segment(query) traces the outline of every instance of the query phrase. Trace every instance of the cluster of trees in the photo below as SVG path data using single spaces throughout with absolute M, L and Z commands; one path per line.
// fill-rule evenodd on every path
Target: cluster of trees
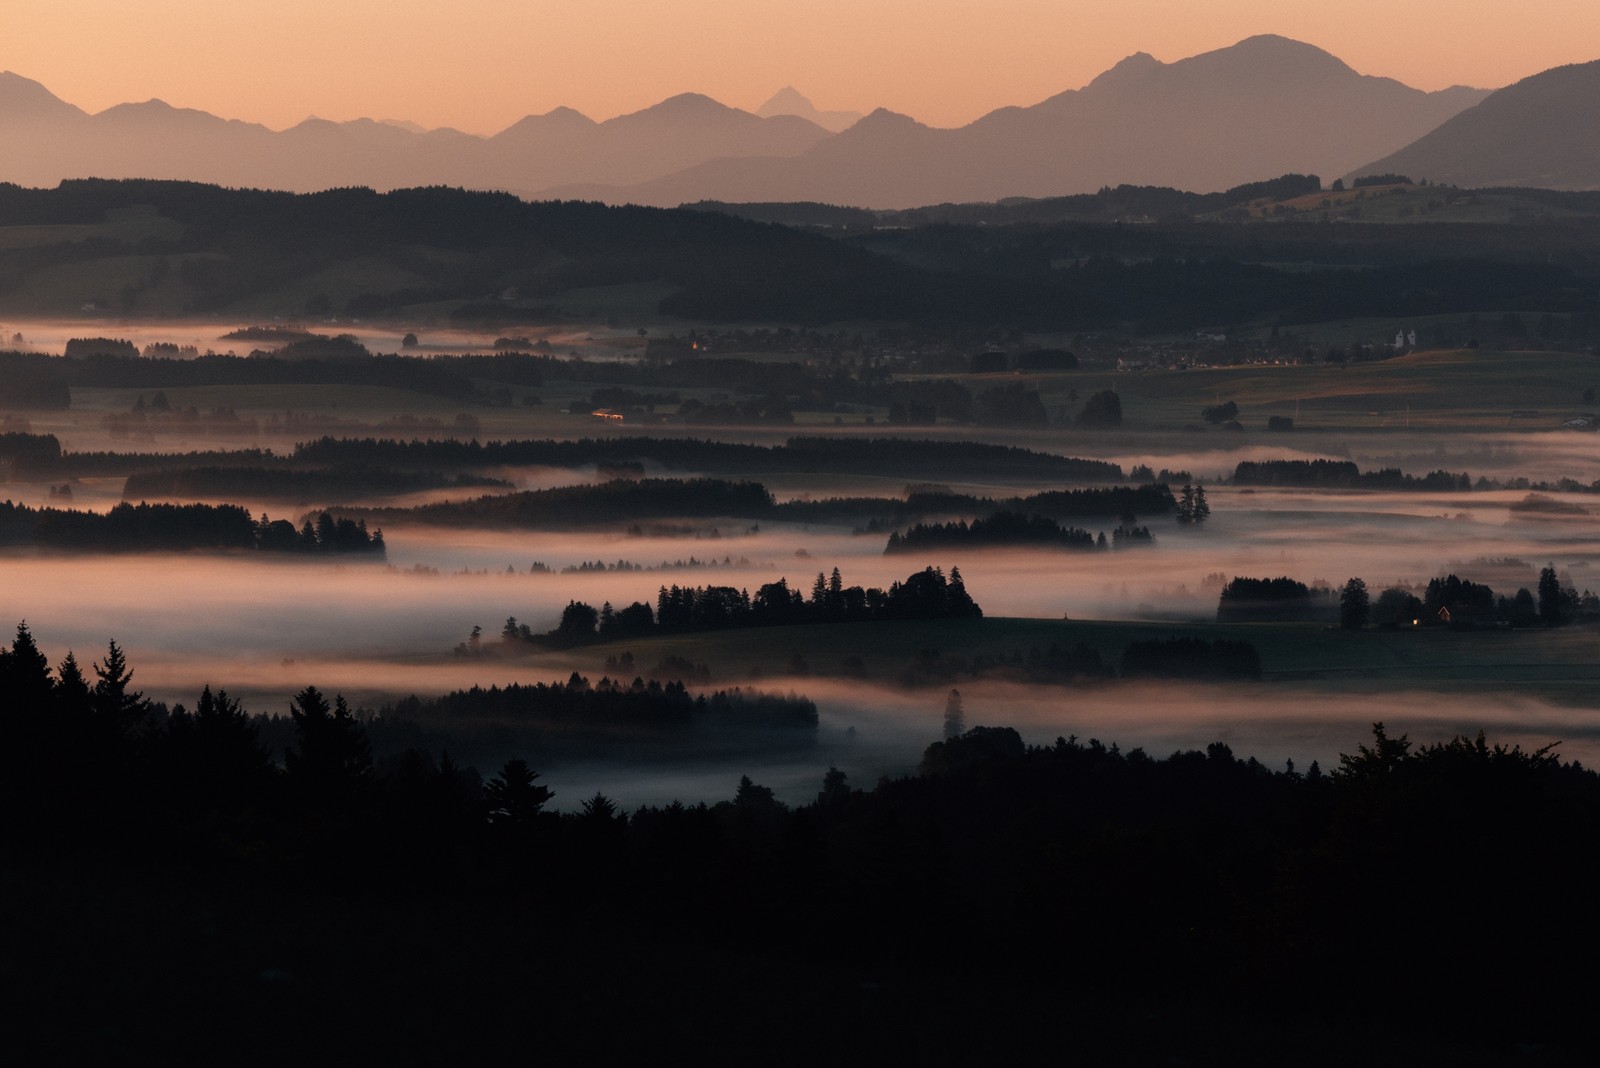
M 1176 519 L 1181 525 L 1201 525 L 1210 518 L 1211 510 L 1202 484 L 1186 482 L 1183 486 L 1176 508 Z
M 718 804 L 647 805 L 630 812 L 600 792 L 563 813 L 528 759 L 506 759 L 489 779 L 427 750 L 378 751 L 363 716 L 308 686 L 276 721 L 288 743 L 273 753 L 235 699 L 207 688 L 192 711 L 143 699 L 117 646 L 86 674 L 70 656 L 53 671 L 24 626 L 0 657 L 0 708 L 14 760 L 0 783 L 0 829 L 17 878 L 11 904 L 32 921 L 8 946 L 8 964 L 29 979 L 11 993 L 11 1011 L 50 1029 L 61 1051 L 102 1054 L 158 1043 L 169 1053 L 203 1055 L 244 1036 L 273 1060 L 316 1044 L 414 1056 L 526 1050 L 524 1006 L 538 1000 L 544 1049 L 582 1056 L 623 1010 L 647 1031 L 617 1030 L 605 1049 L 636 1055 L 671 1026 L 758 1043 L 778 1031 L 818 1058 L 838 1049 L 947 1051 L 952 1042 L 1022 1055 L 1048 1007 L 1083 998 L 1116 1033 L 1076 1044 L 1108 1059 L 1272 1055 L 1313 1026 L 1351 1060 L 1381 1049 L 1456 1060 L 1537 1041 L 1557 1059 L 1590 1060 L 1585 991 L 1566 966 L 1600 950 L 1600 936 L 1581 924 L 1556 941 L 1534 935 L 1468 939 L 1487 899 L 1510 915 L 1581 914 L 1600 869 L 1593 851 L 1572 847 L 1600 833 L 1600 776 L 1555 754 L 1464 737 L 1422 746 L 1382 728 L 1330 771 L 1273 770 L 1220 744 L 1163 757 L 1071 737 L 1032 747 L 1009 727 L 973 726 L 929 746 L 918 772 L 861 790 L 830 768 L 811 802 L 790 806 L 747 776 Z M 1034 916 L 1047 907 L 1094 922 L 1042 925 L 1023 940 L 995 936 L 995 915 Z M 1372 922 L 1398 899 L 1429 902 L 1430 920 L 1403 932 Z M 612 980 L 619 971 L 675 977 L 619 1005 Z M 197 1008 L 196 1033 L 165 1026 L 174 1001 Z M 1341 1035 L 1376 1000 L 1410 1005 Z M 1472 1029 L 1458 1026 L 1461 1003 L 1494 1005 Z M 292 1030 L 273 1026 L 288 1004 L 304 1014 Z M 835 1023 L 808 1039 L 818 1012 Z
M 1363 473 L 1353 461 L 1280 459 L 1261 461 L 1241 461 L 1236 466 L 1232 480 L 1235 485 L 1358 488 L 1369 489 L 1454 492 L 1472 490 L 1473 484 L 1468 474 L 1437 470 L 1422 476 L 1412 476 L 1392 467 Z
M 862 528 L 864 533 L 876 533 L 914 521 L 919 517 L 1004 511 L 1057 519 L 1089 517 L 1118 517 L 1129 526 L 1138 515 L 1167 515 L 1175 510 L 1175 499 L 1166 484 L 1148 484 L 1136 486 L 1094 487 L 1071 490 L 1046 491 L 1024 497 L 992 498 L 952 492 L 941 487 L 910 487 L 904 500 L 889 498 L 855 498 L 786 502 L 777 507 L 776 515 L 804 522 L 854 521 L 864 514 L 872 516 Z
M 1077 421 L 1079 425 L 1098 428 L 1108 428 L 1120 426 L 1123 418 L 1122 407 L 1119 395 L 1111 390 L 1096 392 L 1088 398 L 1078 416 Z
M 511 616 L 500 633 L 502 647 L 530 642 L 561 647 L 671 633 L 785 625 L 905 620 L 981 618 L 983 612 L 967 591 L 957 567 L 946 576 L 942 569 L 930 566 L 884 588 L 845 585 L 838 567 L 829 576 L 819 572 L 808 597 L 782 578 L 759 587 L 753 596 L 748 590 L 729 586 L 660 587 L 655 606 L 637 601 L 617 610 L 607 601 L 598 610 L 585 602 L 569 601 L 555 630 L 538 635 Z M 489 652 L 478 629 L 456 652 L 467 656 Z
M 36 434 L 25 432 L 0 432 L 0 475 L 11 481 L 53 475 L 58 471 L 62 453 L 59 441 L 53 434 Z
M 1419 598 L 1415 589 L 1401 585 L 1384 588 L 1374 601 L 1366 583 L 1359 576 L 1349 579 L 1340 590 L 1340 627 L 1358 630 L 1370 623 L 1385 629 L 1417 625 L 1424 626 L 1445 625 L 1470 628 L 1482 626 L 1547 627 L 1600 617 L 1600 597 L 1587 590 L 1580 594 L 1568 581 L 1564 583 L 1553 565 L 1546 565 L 1539 574 L 1536 593 L 1520 587 L 1513 596 L 1496 595 L 1491 587 L 1450 574 L 1430 579 Z
M 1314 588 L 1288 577 L 1268 578 L 1235 577 L 1224 586 L 1219 596 L 1217 621 L 1226 623 L 1249 622 L 1315 622 L 1332 620 L 1335 604 L 1332 589 L 1322 586 Z
M 0 544 L 31 545 L 49 549 L 104 552 L 127 551 L 247 550 L 368 554 L 381 558 L 387 551 L 381 530 L 368 531 L 364 522 L 333 518 L 328 512 L 304 521 L 298 530 L 289 520 L 270 520 L 265 514 L 253 521 L 246 509 L 235 505 L 140 503 L 121 502 L 104 513 L 16 504 L 8 500 L 0 503 Z
M 322 438 L 297 444 L 293 459 L 305 463 L 466 469 L 518 465 L 565 467 L 650 461 L 674 469 L 750 475 L 765 472 L 803 472 L 823 470 L 917 479 L 952 479 L 1006 471 L 1014 477 L 1069 482 L 1116 482 L 1124 479 L 1121 466 L 1104 461 L 1061 456 L 1017 447 L 976 442 L 883 438 L 793 437 L 781 445 L 768 446 L 687 438 L 630 437 L 604 439 L 479 441 Z
M 632 680 L 603 678 L 594 683 L 574 672 L 566 683 L 513 684 L 455 691 L 436 698 L 410 697 L 379 708 L 378 722 L 393 721 L 409 725 L 449 724 L 454 730 L 471 723 L 491 723 L 512 727 L 541 727 L 559 730 L 565 737 L 556 746 L 570 741 L 574 732 L 617 737 L 622 728 L 644 728 L 670 734 L 691 730 L 795 730 L 813 733 L 819 721 L 816 706 L 809 699 L 735 688 L 697 695 L 689 693 L 681 679 L 662 681 L 637 676 Z M 546 738 L 541 748 L 552 752 L 552 742 Z
M 982 547 L 1012 545 L 1034 545 L 1086 550 L 1108 546 L 1104 532 L 1098 538 L 1079 528 L 1062 526 L 1049 517 L 1001 510 L 985 518 L 974 519 L 970 524 L 963 520 L 944 523 L 918 523 L 901 532 L 891 532 L 885 550 L 889 554 L 919 552 L 930 548 L 950 546 Z
M 1050 491 L 1026 497 L 998 500 L 934 489 L 913 490 L 904 498 L 840 498 L 776 502 L 762 483 L 715 478 L 675 479 L 625 478 L 594 485 L 578 485 L 429 504 L 407 509 L 367 508 L 362 513 L 372 520 L 414 519 L 443 524 L 548 528 L 637 521 L 652 518 L 731 518 L 804 522 L 851 522 L 871 532 L 918 516 L 990 509 L 1004 513 L 1024 510 L 1046 527 L 1054 525 L 1054 517 L 1118 516 L 1131 532 L 1135 515 L 1168 514 L 1177 507 L 1171 491 L 1165 484 Z
M 386 546 L 381 529 L 368 530 L 364 520 L 353 520 L 347 517 L 336 517 L 325 511 L 317 514 L 314 521 L 310 518 L 305 519 L 297 531 L 288 520 L 270 520 L 264 512 L 254 525 L 254 541 L 257 548 L 270 551 L 317 553 L 366 554 L 380 558 L 386 555 Z

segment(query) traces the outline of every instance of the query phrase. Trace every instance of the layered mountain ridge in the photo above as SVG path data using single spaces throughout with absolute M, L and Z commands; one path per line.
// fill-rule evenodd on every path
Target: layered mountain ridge
M 1498 93 L 1462 87 L 1424 93 L 1392 79 L 1362 75 L 1319 47 L 1267 34 L 1171 63 L 1137 52 L 1082 86 L 1025 106 L 1002 107 L 958 128 L 938 128 L 881 108 L 866 114 L 821 110 L 789 86 L 751 113 L 690 92 L 600 123 L 566 107 L 526 117 L 488 138 L 449 129 L 424 130 L 397 120 L 332 122 L 313 118 L 282 131 L 149 100 L 88 114 L 17 74 L 0 74 L 0 134 L 11 149 L 0 162 L 0 180 L 41 187 L 80 176 L 171 178 L 298 192 L 361 184 L 378 190 L 429 185 L 502 190 L 533 198 L 573 198 L 667 206 L 704 200 L 736 202 L 812 201 L 876 208 L 1068 195 L 1127 183 L 1214 192 L 1280 173 L 1315 173 L 1326 178 L 1385 169 L 1448 180 L 1404 156 L 1414 143 L 1484 126 L 1468 115 L 1516 115 L 1498 121 L 1535 138 L 1555 96 L 1520 89 L 1545 74 Z M 1496 175 L 1496 183 L 1588 188 L 1600 183 L 1600 163 L 1576 150 L 1567 164 L 1531 166 L 1540 156 L 1501 137 L 1499 150 L 1524 162 L 1461 172 Z

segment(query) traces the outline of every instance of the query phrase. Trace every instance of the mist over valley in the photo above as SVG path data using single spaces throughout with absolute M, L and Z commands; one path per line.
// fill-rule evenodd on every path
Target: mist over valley
M 398 121 L 304 122 L 283 131 L 150 101 L 87 113 L 19 75 L 0 74 L 0 672 L 0 886 L 10 913 L 6 1002 L 67 1060 L 153 1051 L 176 1059 L 698 1059 L 1148 1063 L 1591 1063 L 1588 900 L 1600 812 L 1600 178 L 1574 129 L 1593 104 L 1591 63 L 1550 69 L 1505 88 L 1418 90 L 1269 33 L 1165 63 L 1139 51 L 1082 86 L 943 129 L 885 109 L 822 110 L 791 86 L 751 113 L 691 92 L 601 122 L 560 107 L 485 137 Z M 557 78 L 548 50 L 528 77 Z

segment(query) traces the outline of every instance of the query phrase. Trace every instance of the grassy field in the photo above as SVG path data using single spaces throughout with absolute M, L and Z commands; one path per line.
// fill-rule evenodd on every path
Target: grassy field
M 1318 192 L 1284 201 L 1265 199 L 1251 202 L 1247 210 L 1256 219 L 1304 219 L 1308 217 L 1376 223 L 1460 222 L 1486 224 L 1524 223 L 1532 221 L 1582 217 L 1584 213 L 1552 205 L 1509 191 L 1465 191 L 1447 187 L 1414 185 L 1387 185 Z
M 1387 360 L 1354 364 L 1286 366 L 1263 365 L 1117 372 L 1101 370 L 1022 376 L 1021 380 L 1040 389 L 1048 411 L 1063 405 L 1074 412 L 1092 392 L 1114 387 L 1121 399 L 1125 427 L 1159 429 L 1201 424 L 1202 407 L 1231 400 L 1240 406 L 1239 420 L 1246 429 L 1261 430 L 1272 415 L 1293 417 L 1297 428 L 1356 430 L 1389 429 L 1553 429 L 1570 416 L 1597 409 L 1582 400 L 1585 388 L 1600 388 L 1600 367 L 1588 353 L 1459 349 L 1417 352 Z M 986 388 L 1019 380 L 1017 375 L 967 376 L 969 388 Z

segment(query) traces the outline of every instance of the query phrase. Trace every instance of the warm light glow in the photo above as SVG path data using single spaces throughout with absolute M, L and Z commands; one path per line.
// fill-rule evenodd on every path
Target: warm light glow
M 565 104 L 600 119 L 646 107 L 672 94 L 694 90 L 751 110 L 784 84 L 793 84 L 824 109 L 891 108 L 935 125 L 959 125 L 1001 105 L 1027 105 L 1084 83 L 1125 56 L 1143 50 L 1168 63 L 1260 33 L 1276 33 L 1322 47 L 1363 73 L 1391 77 L 1424 90 L 1456 84 L 1497 87 L 1559 64 L 1600 59 L 1600 5 L 1590 0 L 1348 0 L 1339 4 L 1285 4 L 1278 0 L 997 0 L 984 6 L 955 0 L 815 0 L 803 5 L 740 0 L 472 0 L 446 5 L 408 0 L 238 0 L 224 4 L 194 0 L 6 0 L 0 66 L 42 82 L 64 99 L 90 111 L 149 97 L 284 129 L 313 113 L 328 119 L 395 118 L 492 134 L 524 116 Z

